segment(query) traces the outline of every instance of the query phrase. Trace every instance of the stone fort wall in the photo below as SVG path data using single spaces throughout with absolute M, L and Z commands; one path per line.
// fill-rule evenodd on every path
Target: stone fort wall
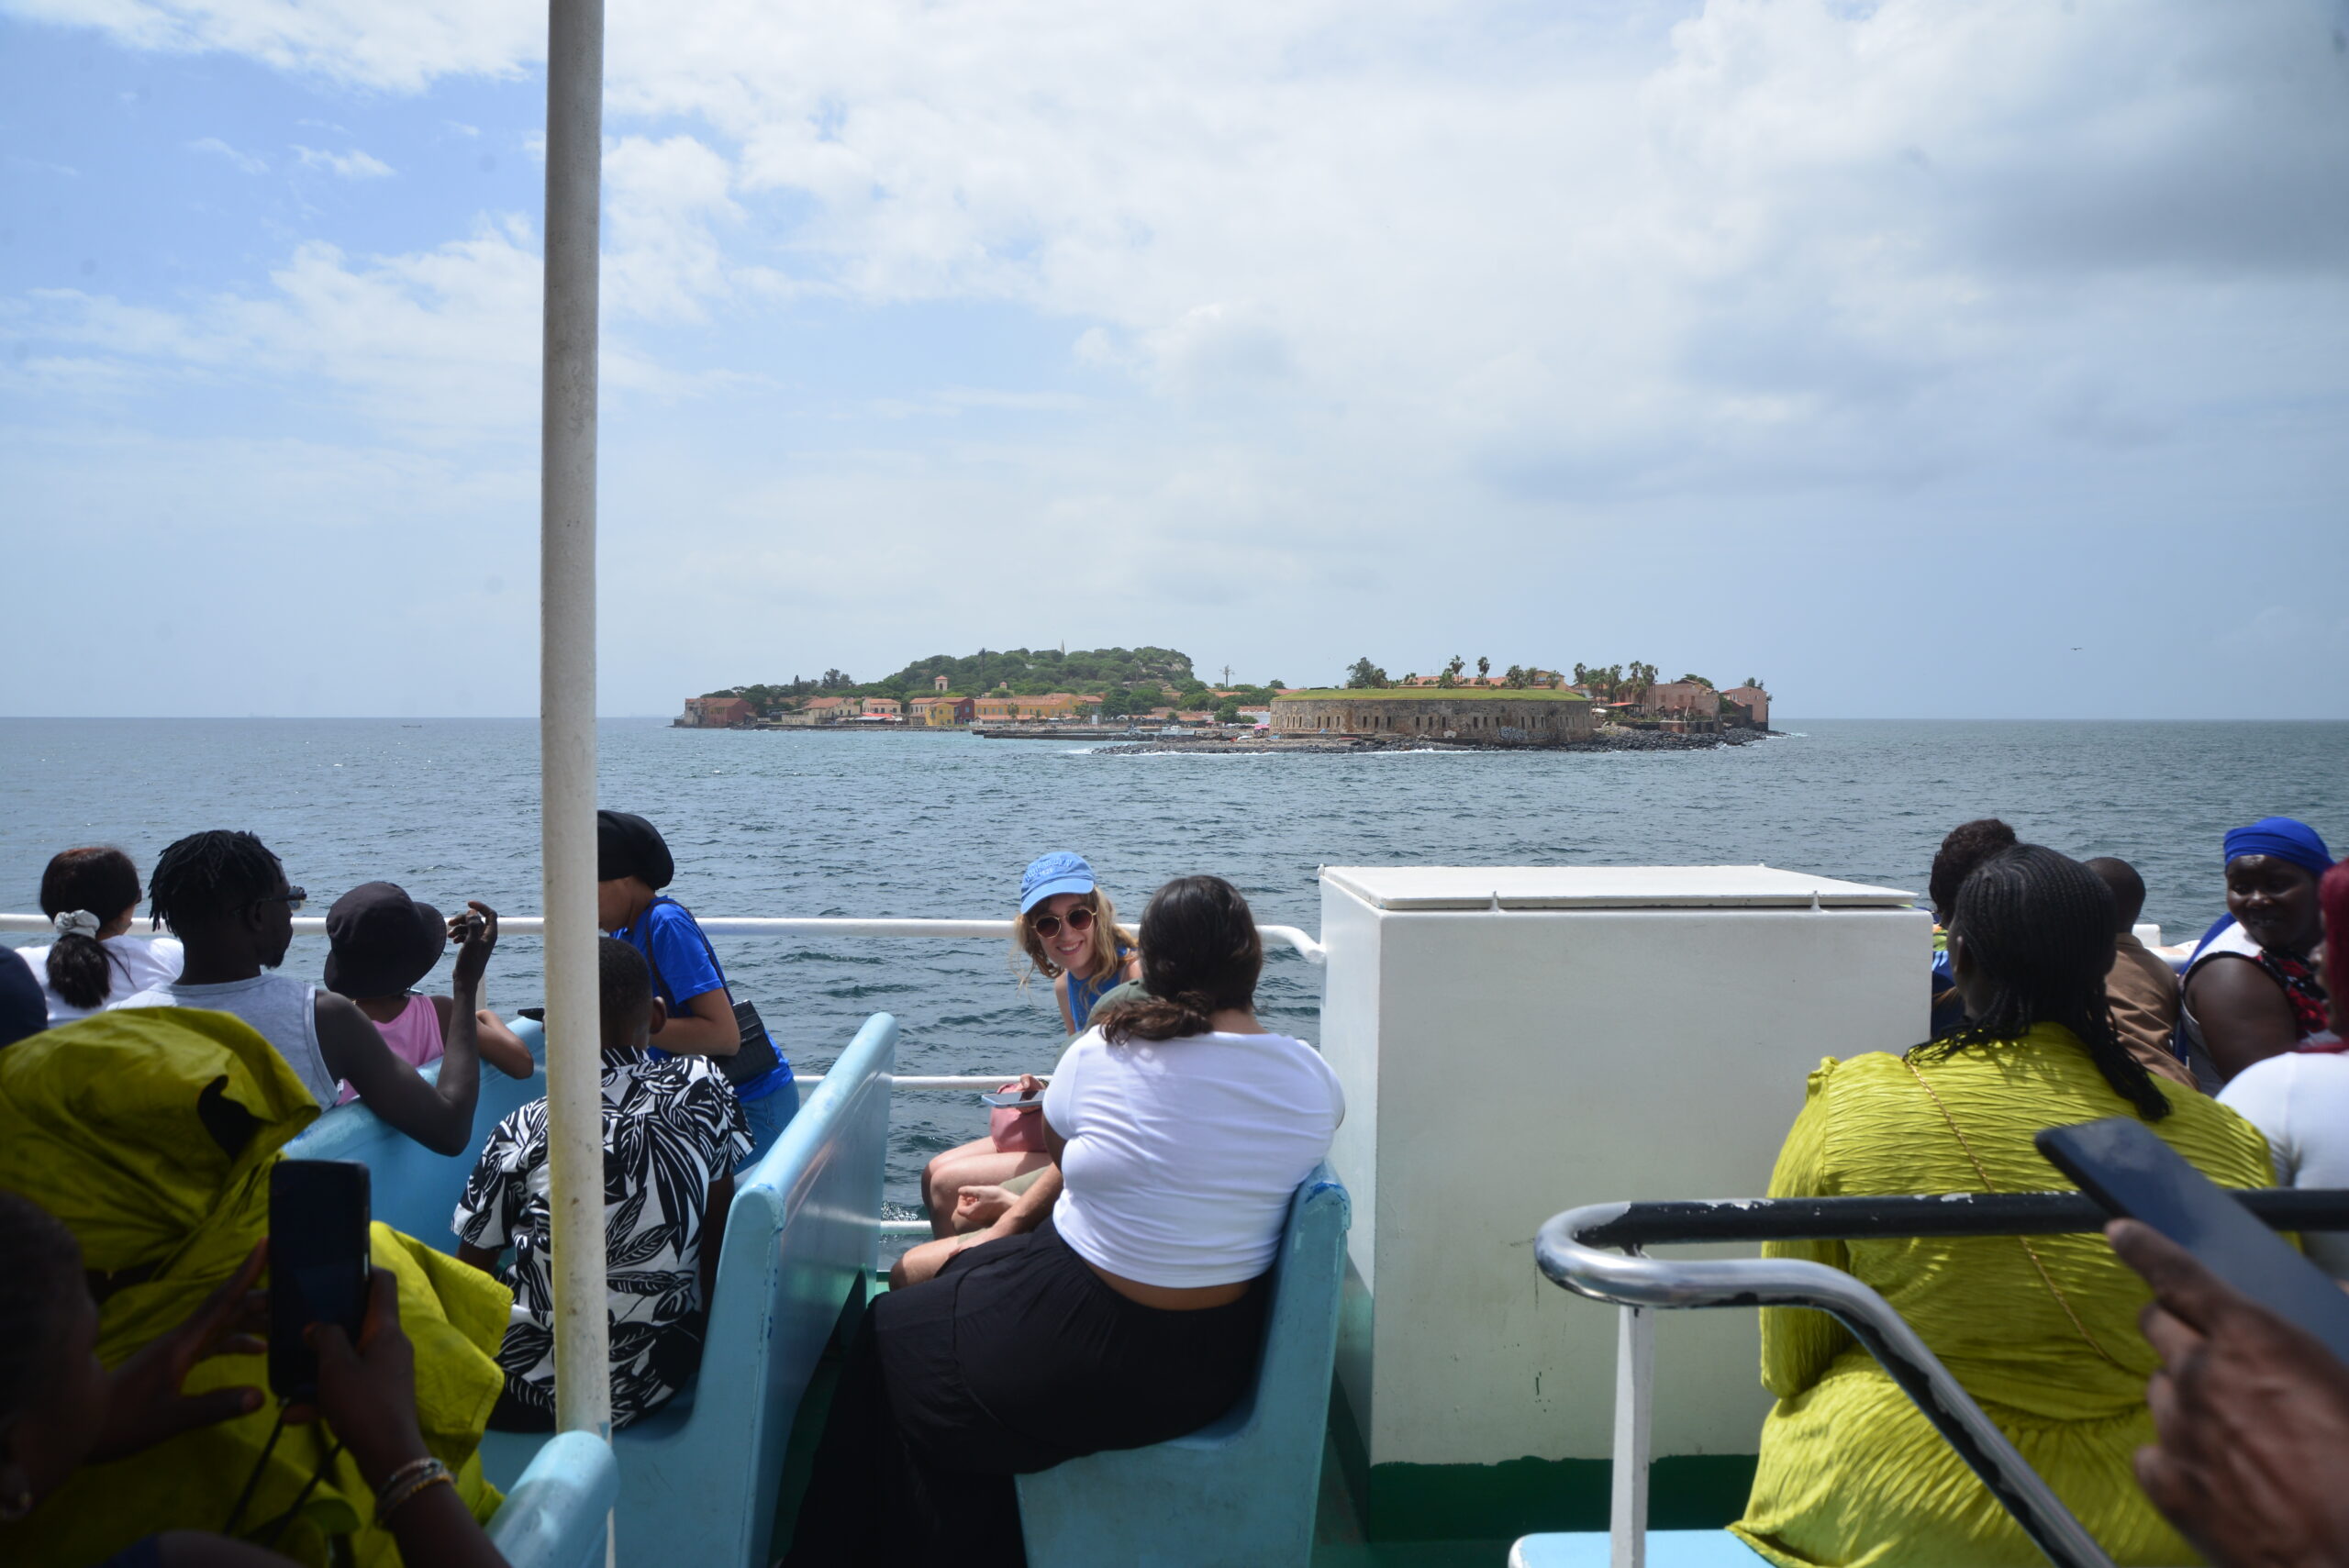
M 1291 697 L 1276 694 L 1273 698 L 1271 729 L 1278 734 L 1404 736 L 1501 746 L 1558 745 L 1591 739 L 1595 727 L 1591 703 L 1552 698 L 1456 697 L 1437 690 L 1420 695 L 1364 692 L 1361 695 Z

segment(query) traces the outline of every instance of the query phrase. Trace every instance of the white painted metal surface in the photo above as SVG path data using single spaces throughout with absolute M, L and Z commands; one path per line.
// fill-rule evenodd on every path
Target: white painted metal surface
M 1815 901 L 1828 908 L 1904 907 L 1917 899 L 1913 894 L 1756 865 L 1640 867 L 1583 866 L 1526 867 L 1323 867 L 1322 882 L 1343 889 L 1375 908 L 1392 910 L 1698 907 L 1807 907 Z
M 542 864 L 548 1040 L 551 1240 L 556 1319 L 557 1426 L 610 1437 L 610 1416 L 596 943 L 596 557 L 601 117 L 604 21 L 602 0 L 550 0 L 544 252 L 540 628 Z
M 1646 1307 L 1619 1307 L 1610 1519 L 1610 1568 L 1645 1568 L 1654 1362 L 1654 1313 Z
M 1927 1034 L 1931 921 L 1907 894 L 1764 868 L 1334 868 L 1324 873 L 1322 934 L 1329 950 L 1320 1046 L 1343 1083 L 1349 1106 L 1330 1157 L 1356 1206 L 1339 1379 L 1374 1463 L 1488 1464 L 1518 1459 L 1604 1459 L 1610 1454 L 1616 1340 L 1607 1313 L 1543 1287 L 1531 1262 L 1531 1237 L 1561 1207 L 1601 1200 L 1760 1195 L 1820 1058 L 1907 1047 Z M 1758 1384 L 1755 1319 L 1727 1314 L 1680 1314 L 1658 1324 L 1653 1432 L 1658 1454 L 1753 1453 L 1767 1399 Z

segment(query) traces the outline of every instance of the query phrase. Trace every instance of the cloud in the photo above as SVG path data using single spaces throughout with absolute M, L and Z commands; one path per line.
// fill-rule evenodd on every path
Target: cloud
M 250 175 L 267 172 L 268 163 L 258 156 L 243 152 L 217 137 L 206 137 L 186 143 L 188 150 L 225 160 L 240 172 Z
M 362 150 L 353 150 L 346 153 L 336 153 L 297 145 L 294 148 L 303 167 L 323 169 L 345 180 L 360 180 L 387 177 L 395 172 L 389 165 Z
M 617 5 L 608 16 L 607 384 L 651 401 L 748 387 L 740 424 L 677 442 L 637 514 L 686 508 L 728 576 L 803 607 L 811 626 L 863 555 L 906 563 L 1048 528 L 1118 542 L 1079 570 L 1090 602 L 1142 613 L 1216 551 L 1296 584 L 1279 617 L 1452 614 L 1392 552 L 1471 531 L 1513 551 L 1512 584 L 1564 581 L 1659 536 L 1742 584 L 1687 584 L 1664 606 L 1587 605 L 1591 628 L 1674 613 L 1723 624 L 1779 595 L 1831 590 L 1899 615 L 1922 585 L 1995 542 L 2033 563 L 2030 584 L 1969 579 L 1965 592 L 2070 614 L 2062 573 L 2087 569 L 2183 662 L 2215 646 L 2152 549 L 2221 525 L 2341 568 L 2334 457 L 2349 351 L 2348 50 L 2342 1 L 1721 0 L 1522 6 L 1510 0 L 1230 0 L 1106 8 L 1084 0 L 885 0 L 826 10 L 714 0 L 685 9 Z M 10 373 L 95 402 L 134 395 L 139 377 L 274 379 L 292 401 L 317 385 L 399 444 L 522 438 L 535 406 L 537 261 L 529 227 L 493 214 L 468 231 L 411 233 L 386 254 L 281 239 L 269 274 L 206 299 L 19 301 L 34 349 Z M 544 13 L 503 0 L 384 7 L 334 0 L 0 0 L 154 50 L 229 50 L 369 95 L 538 70 Z M 974 583 L 1016 601 L 1023 566 L 985 560 L 907 613 L 946 620 Z M 831 529 L 820 567 L 774 539 L 784 525 Z M 2312 648 L 2333 632 L 2268 629 Z

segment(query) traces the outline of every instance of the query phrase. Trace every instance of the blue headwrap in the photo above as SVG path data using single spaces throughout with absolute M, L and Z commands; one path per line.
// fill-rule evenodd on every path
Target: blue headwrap
M 2229 830 L 2224 837 L 2224 861 L 2230 862 L 2245 855 L 2263 855 L 2288 862 L 2321 877 L 2334 862 L 2320 835 L 2309 826 L 2293 818 L 2271 816 L 2247 827 Z

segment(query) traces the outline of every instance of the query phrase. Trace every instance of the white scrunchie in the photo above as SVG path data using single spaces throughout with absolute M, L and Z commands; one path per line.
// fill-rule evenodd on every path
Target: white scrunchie
M 51 923 L 60 937 L 79 935 L 95 939 L 103 924 L 94 913 L 83 910 L 57 913 Z

